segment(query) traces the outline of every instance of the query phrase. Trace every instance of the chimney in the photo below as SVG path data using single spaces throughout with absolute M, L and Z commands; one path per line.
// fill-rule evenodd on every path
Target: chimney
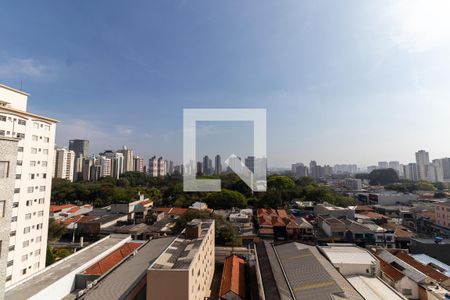
M 187 223 L 186 227 L 185 234 L 186 239 L 196 239 L 200 237 L 201 233 L 201 221 L 196 219 L 188 223 Z

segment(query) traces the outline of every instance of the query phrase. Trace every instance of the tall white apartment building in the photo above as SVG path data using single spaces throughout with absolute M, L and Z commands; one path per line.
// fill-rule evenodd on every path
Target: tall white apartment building
M 5 282 L 6 290 L 12 285 L 32 275 L 45 267 L 51 185 L 53 169 L 56 120 L 27 112 L 27 103 L 29 94 L 0 84 L 0 136 L 18 139 L 14 185 L 14 192 L 12 200 L 11 222 Z
M 158 177 L 158 161 L 155 155 L 149 159 L 148 170 L 148 174 L 152 177 Z
M 73 181 L 74 172 L 75 152 L 71 150 L 64 148 L 56 148 L 55 151 L 54 167 L 54 171 L 53 178 L 61 178 L 66 180 Z
M 424 150 L 419 150 L 419 151 L 415 153 L 419 180 L 427 180 L 426 167 L 430 162 L 429 157 L 429 153 Z
M 134 155 L 133 150 L 129 149 L 128 148 L 125 144 L 122 149 L 117 151 L 118 153 L 122 153 L 123 155 L 123 172 L 127 172 L 134 171 Z

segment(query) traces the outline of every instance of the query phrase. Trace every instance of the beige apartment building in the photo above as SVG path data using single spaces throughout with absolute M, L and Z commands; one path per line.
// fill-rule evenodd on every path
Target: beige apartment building
M 215 231 L 214 220 L 205 220 L 193 219 L 186 227 L 180 236 L 175 239 L 150 267 L 147 272 L 147 300 L 163 300 L 167 299 L 188 300 L 202 300 L 206 297 L 210 297 L 210 288 L 214 272 L 215 244 Z

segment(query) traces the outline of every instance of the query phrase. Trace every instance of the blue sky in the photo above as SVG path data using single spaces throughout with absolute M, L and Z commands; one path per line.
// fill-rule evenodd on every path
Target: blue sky
M 125 143 L 142 156 L 162 155 L 179 162 L 182 157 L 182 108 L 267 108 L 268 156 L 270 166 L 288 166 L 294 162 L 344 163 L 373 164 L 380 160 L 414 161 L 414 150 L 428 149 L 432 158 L 450 156 L 450 143 L 447 138 L 450 127 L 450 23 L 449 19 L 450 7 L 448 1 L 297 1 L 162 1 L 5 1 L 0 12 L 0 82 L 15 87 L 21 87 L 30 93 L 29 106 L 31 111 L 51 116 L 61 120 L 57 130 L 57 143 L 65 146 L 70 138 L 86 138 L 91 140 L 92 152 L 118 148 Z M 202 130 L 200 150 L 213 156 L 222 142 L 225 156 L 233 147 L 227 137 L 237 130 L 244 142 L 251 130 L 246 126 L 239 130 L 208 124 Z M 237 152 L 244 154 L 252 150 L 248 142 L 236 145 Z M 208 143 L 208 135 L 212 137 L 213 143 Z

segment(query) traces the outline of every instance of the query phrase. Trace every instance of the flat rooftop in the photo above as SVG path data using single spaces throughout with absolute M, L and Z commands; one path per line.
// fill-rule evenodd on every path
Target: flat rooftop
M 176 269 L 180 270 L 189 269 L 191 263 L 198 251 L 200 247 L 203 242 L 204 238 L 213 224 L 213 220 L 196 220 L 191 221 L 194 222 L 199 222 L 201 227 L 201 232 L 199 238 L 193 239 L 187 239 L 185 234 L 186 230 L 183 231 L 161 255 L 156 261 L 151 268 L 154 269 Z
M 351 244 L 339 244 L 341 245 L 328 244 L 328 246 L 323 246 L 319 248 L 324 254 L 334 265 L 339 264 L 371 264 L 376 262 L 376 258 L 373 256 L 366 250 L 355 245 Z
M 5 299 L 17 300 L 24 299 L 28 299 L 61 278 L 69 273 L 74 271 L 84 264 L 90 261 L 129 237 L 129 235 L 113 235 L 110 237 L 105 239 L 94 245 L 88 247 L 88 250 L 78 252 L 68 257 L 65 261 L 58 263 L 43 270 L 21 284 L 9 290 L 5 294 Z
M 293 242 L 285 244 L 274 246 L 266 242 L 267 253 L 278 290 L 281 299 L 322 299 L 320 300 L 343 299 L 361 300 L 363 299 L 344 277 L 337 271 L 333 265 L 322 256 L 316 247 Z
M 172 242 L 176 238 L 172 237 L 153 239 L 141 248 L 136 255 L 130 257 L 124 262 L 116 268 L 104 278 L 94 287 L 86 293 L 85 300 L 98 300 L 121 299 L 129 293 L 147 274 L 147 270 L 154 261 Z
M 346 278 L 350 283 L 365 299 L 378 300 L 382 300 L 386 299 L 393 300 L 402 300 L 407 298 L 400 295 L 382 281 L 376 277 L 356 276 L 351 276 Z

